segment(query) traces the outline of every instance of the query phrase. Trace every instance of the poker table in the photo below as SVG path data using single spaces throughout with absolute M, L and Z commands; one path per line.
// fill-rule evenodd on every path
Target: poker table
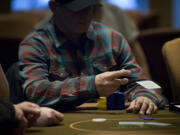
M 61 124 L 57 126 L 45 127 L 32 127 L 27 130 L 26 135 L 180 135 L 180 113 L 171 112 L 170 113 L 168 108 L 164 109 L 165 110 L 160 110 L 155 114 L 148 116 L 154 119 L 152 120 L 147 120 L 141 119 L 139 118 L 140 114 L 136 114 L 126 113 L 125 110 L 100 110 L 96 108 L 94 104 L 92 105 L 89 103 L 73 111 L 63 113 L 64 115 L 64 120 Z M 93 119 L 97 119 L 98 118 L 104 118 L 105 120 L 106 121 L 98 122 L 94 122 Z M 132 125 L 130 124 L 126 124 L 130 122 L 131 123 L 135 122 L 138 123 L 145 123 L 140 125 L 136 124 Z M 155 123 L 155 125 L 151 125 L 145 124 L 148 123 Z M 162 123 L 166 125 L 159 125 L 156 123 Z M 119 122 L 123 123 L 127 123 L 124 125 L 119 124 Z

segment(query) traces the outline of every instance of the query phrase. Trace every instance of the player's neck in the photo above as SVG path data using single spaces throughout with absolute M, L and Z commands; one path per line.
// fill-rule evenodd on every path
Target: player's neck
M 60 31 L 64 33 L 64 34 L 72 43 L 77 44 L 79 43 L 81 35 L 81 33 L 78 33 L 74 32 L 71 30 L 66 29 L 62 24 L 58 23 L 56 23 L 57 26 Z

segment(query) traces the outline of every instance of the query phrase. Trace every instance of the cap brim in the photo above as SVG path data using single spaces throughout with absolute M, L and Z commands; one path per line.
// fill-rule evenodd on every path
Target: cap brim
M 102 1 L 103 0 L 75 0 L 73 1 L 63 5 L 64 7 L 74 12 L 76 12 L 84 9 L 90 6 L 95 5 L 101 5 Z

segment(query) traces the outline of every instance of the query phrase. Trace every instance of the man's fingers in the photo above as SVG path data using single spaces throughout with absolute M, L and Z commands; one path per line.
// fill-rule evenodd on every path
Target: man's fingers
M 146 112 L 147 115 L 154 113 L 154 104 L 149 104 L 148 108 Z
M 143 103 L 139 112 L 139 114 L 144 115 L 145 114 L 147 109 L 149 106 L 150 105 L 146 102 L 143 102 Z
M 27 108 L 27 107 L 23 109 L 23 111 L 26 115 L 26 113 L 35 114 L 35 115 L 38 114 L 39 116 L 41 111 L 40 108 Z
M 63 120 L 64 116 L 62 113 L 55 111 L 55 117 L 57 118 L 59 122 Z
M 51 118 L 57 119 L 56 120 L 58 123 L 62 121 L 64 117 L 65 116 L 61 113 L 55 110 L 52 110 L 50 117 Z
M 147 114 L 152 114 L 156 112 L 158 108 L 154 102 L 152 102 L 152 100 L 146 97 L 137 97 L 136 99 L 131 102 L 129 108 L 128 107 L 126 111 L 129 113 L 138 113 L 142 115 Z
M 28 107 L 36 108 L 40 108 L 39 105 L 36 104 L 31 102 L 24 102 L 26 103 Z
M 59 116 L 58 118 L 56 114 L 54 117 L 54 119 L 53 124 L 56 125 L 61 124 L 59 123 L 63 120 L 61 119 L 60 121 Z
M 143 103 L 143 99 L 139 100 L 136 100 L 136 103 L 134 107 L 133 113 L 138 113 L 141 108 L 141 107 Z
M 24 110 L 24 114 L 27 119 L 29 123 L 28 124 L 29 127 L 31 127 L 36 120 L 40 117 L 40 113 L 41 113 L 39 108 L 24 108 L 23 112 Z
M 41 111 L 39 106 L 36 104 L 29 102 L 22 102 L 22 103 L 15 105 L 15 106 L 23 111 L 24 115 L 28 118 L 32 116 L 34 117 L 34 118 L 38 118 L 40 115 L 40 111 Z M 31 116 L 27 116 L 30 115 L 31 115 Z
M 123 85 L 127 84 L 129 80 L 126 78 L 122 78 L 124 79 L 116 79 L 114 80 L 118 83 L 116 84 Z
M 135 105 L 135 102 L 137 101 L 133 100 L 130 104 L 130 105 L 126 110 L 127 113 L 132 113 Z
M 34 124 L 33 122 L 33 125 L 40 126 L 47 126 L 56 125 L 60 124 L 60 123 L 63 119 L 64 115 L 61 113 L 53 109 L 46 107 L 41 107 L 41 114 L 40 116 Z
M 21 109 L 28 108 L 40 108 L 38 104 L 37 106 L 37 104 L 26 101 L 23 102 L 16 105 L 16 106 Z
M 154 108 L 154 112 L 152 113 L 156 113 L 158 109 L 157 105 L 155 105 Z
M 54 110 L 51 110 L 48 115 L 48 124 L 47 122 L 48 126 L 52 125 L 56 125 L 60 124 L 60 123 L 63 119 L 63 115 L 60 113 Z
M 127 70 L 124 69 L 116 71 L 111 71 L 111 78 L 113 79 L 117 79 L 123 77 L 121 76 L 126 76 L 130 75 L 131 71 L 130 73 L 130 70 Z
M 40 114 L 41 110 L 38 108 L 24 108 L 23 113 L 24 111 L 24 114 L 27 118 L 28 120 L 33 119 L 31 120 L 36 120 L 39 116 L 40 118 Z
M 149 104 L 149 108 L 147 109 L 146 114 L 152 114 L 156 112 L 157 111 L 157 107 L 154 103 L 150 103 L 152 104 Z

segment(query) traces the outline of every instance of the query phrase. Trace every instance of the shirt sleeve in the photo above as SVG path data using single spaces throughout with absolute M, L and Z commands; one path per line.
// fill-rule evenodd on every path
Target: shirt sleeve
M 61 110 L 72 108 L 81 104 L 87 100 L 93 98 L 94 98 L 98 95 L 95 88 L 94 81 L 95 76 L 93 75 L 87 76 L 83 76 L 72 78 L 67 78 L 64 80 L 55 80 L 51 81 L 49 70 L 50 59 L 49 56 L 47 49 L 43 43 L 38 41 L 34 39 L 32 39 L 27 42 L 25 41 L 21 43 L 19 50 L 19 58 L 20 74 L 23 80 L 24 80 L 23 85 L 24 92 L 27 97 L 27 99 L 33 102 L 37 103 L 41 106 L 47 106 Z
M 131 71 L 131 73 L 129 77 L 128 75 L 129 81 L 129 83 L 121 88 L 124 90 L 128 100 L 131 101 L 140 96 L 148 97 L 149 98 L 160 108 L 164 107 L 165 103 L 166 105 L 166 100 L 162 94 L 161 93 L 161 89 L 147 89 L 143 87 L 136 83 L 138 81 L 143 80 L 147 80 L 147 78 L 143 75 L 143 71 L 140 66 L 136 63 L 135 57 L 134 57 L 128 44 L 126 40 L 125 41 L 124 37 L 120 43 L 121 44 L 119 49 L 117 52 L 119 53 L 118 58 L 119 63 L 121 63 L 120 67 L 124 69 L 127 69 Z
M 13 130 L 14 132 L 15 130 L 16 129 L 18 124 L 16 120 L 15 119 L 15 110 L 13 104 L 11 103 L 6 99 L 0 99 L 0 127 L 1 133 L 12 134 Z

